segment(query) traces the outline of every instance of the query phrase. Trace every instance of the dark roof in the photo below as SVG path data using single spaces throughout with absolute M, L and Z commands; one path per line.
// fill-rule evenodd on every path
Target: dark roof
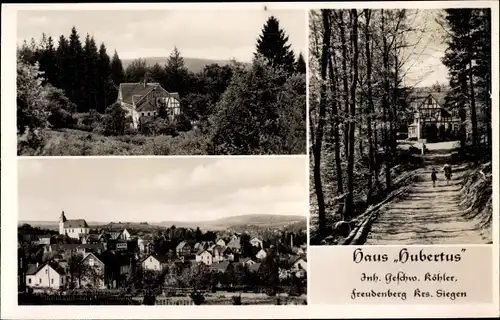
M 231 263 L 228 261 L 225 261 L 217 263 L 211 265 L 210 267 L 211 269 L 224 271 L 227 270 L 227 269 Z
M 169 257 L 166 255 L 154 255 L 153 257 L 159 261 L 161 263 L 165 263 L 169 261 Z
M 158 108 L 149 101 L 145 100 L 141 100 L 136 106 L 136 110 L 139 111 L 145 111 L 147 112 L 152 111 L 156 111 Z
M 140 83 L 121 83 L 119 89 L 122 94 L 122 101 L 129 104 L 133 104 L 132 97 L 135 96 L 143 96 L 147 94 L 151 91 L 160 84 L 156 83 L 146 83 L 148 84 Z M 136 98 L 133 99 L 137 102 L 139 100 Z
M 52 250 L 59 250 L 57 249 L 66 250 L 72 250 L 80 248 L 85 249 L 104 249 L 104 245 L 99 243 L 95 244 L 52 244 L 48 246 L 50 246 Z
M 293 255 L 289 257 L 288 262 L 289 266 L 291 266 L 296 262 L 301 259 L 305 261 L 305 259 L 300 256 L 296 255 Z
M 45 264 L 39 264 L 38 266 L 35 264 L 29 264 L 28 267 L 26 274 L 29 275 L 34 275 L 38 273 L 47 263 L 43 263 Z M 49 263 L 48 263 L 51 268 L 55 270 L 58 274 L 63 275 L 65 274 L 64 268 L 55 262 L 51 262 Z
M 185 241 L 183 241 L 177 245 L 176 249 L 179 250 L 183 249 L 186 245 L 187 246 L 189 247 L 188 243 Z
M 87 222 L 83 219 L 76 219 L 72 220 L 66 220 L 64 223 L 64 228 L 88 228 L 88 226 Z
M 241 248 L 241 244 L 239 239 L 232 239 L 227 245 L 227 247 L 232 248 L 239 249 Z
M 252 272 L 258 272 L 259 268 L 260 270 L 261 263 L 255 263 L 253 264 L 249 264 L 248 267 L 249 271 Z

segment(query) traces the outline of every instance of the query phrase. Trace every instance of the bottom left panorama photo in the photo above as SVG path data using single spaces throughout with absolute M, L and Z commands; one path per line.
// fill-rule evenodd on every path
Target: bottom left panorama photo
M 18 158 L 18 305 L 307 305 L 307 236 L 308 188 L 307 156 L 291 157 L 172 157 L 138 158 Z

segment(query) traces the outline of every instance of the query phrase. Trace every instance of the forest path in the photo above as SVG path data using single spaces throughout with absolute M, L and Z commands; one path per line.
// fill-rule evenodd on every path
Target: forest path
M 453 149 L 429 149 L 430 153 L 423 155 L 423 167 L 415 170 L 416 178 L 410 187 L 409 192 L 399 199 L 395 200 L 381 211 L 371 227 L 364 245 L 371 245 L 456 244 L 478 244 L 487 242 L 481 234 L 481 229 L 477 228 L 475 222 L 467 218 L 464 210 L 461 206 L 461 185 L 464 175 L 470 170 L 467 164 L 452 165 L 452 178 L 448 186 L 442 168 L 444 164 L 452 155 Z M 437 172 L 436 186 L 433 187 L 431 177 L 432 168 L 436 168 Z

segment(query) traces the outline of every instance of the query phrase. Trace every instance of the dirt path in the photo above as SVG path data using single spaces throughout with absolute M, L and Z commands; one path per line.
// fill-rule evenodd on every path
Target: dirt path
M 474 221 L 467 218 L 463 209 L 460 205 L 460 189 L 463 176 L 468 170 L 467 164 L 452 166 L 453 172 L 452 181 L 447 185 L 442 168 L 443 159 L 452 156 L 441 152 L 437 154 L 431 154 L 424 156 L 424 167 L 416 170 L 417 179 L 410 187 L 410 191 L 401 198 L 388 205 L 373 223 L 364 245 L 381 245 L 444 244 L 475 244 L 488 243 L 481 234 L 482 230 L 477 228 Z M 438 169 L 436 187 L 432 187 L 431 172 L 433 167 Z

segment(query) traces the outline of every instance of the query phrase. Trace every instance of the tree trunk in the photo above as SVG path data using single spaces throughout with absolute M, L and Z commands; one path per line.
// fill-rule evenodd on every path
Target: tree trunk
M 358 58 L 359 54 L 358 45 L 358 31 L 357 26 L 358 22 L 357 9 L 351 9 L 350 12 L 352 18 L 352 32 L 351 34 L 354 52 L 352 62 L 353 76 L 350 91 L 349 137 L 348 156 L 348 165 L 347 169 L 348 177 L 347 186 L 348 190 L 344 207 L 344 220 L 347 220 L 351 218 L 354 210 L 353 205 L 354 181 L 353 182 L 355 137 L 355 129 L 356 101 L 355 97 L 358 78 Z
M 339 100 L 335 99 L 332 105 L 332 113 L 334 117 L 332 125 L 333 127 L 333 135 L 335 146 L 334 145 L 335 158 L 335 162 L 337 181 L 337 193 L 340 195 L 344 193 L 343 186 L 343 181 L 341 161 L 340 154 L 340 145 L 339 126 L 338 107 L 337 105 Z M 336 97 L 337 89 L 337 80 L 335 75 L 337 74 L 336 69 L 336 62 L 334 65 L 333 61 L 335 60 L 335 54 L 333 54 L 331 59 L 329 59 L 329 72 L 331 83 L 331 88 L 333 96 Z
M 367 128 L 369 148 L 369 173 L 367 189 L 368 189 L 367 196 L 367 203 L 371 205 L 371 201 L 373 193 L 373 185 L 372 178 L 375 170 L 374 169 L 375 166 L 374 161 L 374 154 L 372 138 L 372 116 L 374 113 L 374 108 L 372 88 L 371 77 L 372 68 L 371 61 L 370 41 L 369 30 L 369 26 L 371 14 L 371 10 L 367 9 L 365 12 L 366 19 L 365 32 L 365 49 L 367 65 L 367 71 L 368 101 L 369 108 L 368 109 L 367 124 Z
M 391 190 L 392 185 L 391 180 L 390 168 L 392 162 L 392 158 L 387 126 L 387 114 L 389 107 L 388 95 L 389 95 L 389 65 L 389 55 L 386 37 L 382 37 L 383 41 L 383 95 L 382 99 L 383 117 L 383 142 L 385 153 L 385 172 L 386 190 Z M 383 36 L 385 33 L 385 20 L 384 11 L 382 8 L 381 13 L 381 29 Z
M 478 154 L 479 150 L 478 145 L 479 144 L 477 124 L 477 118 L 475 102 L 475 96 L 474 83 L 472 65 L 472 60 L 470 60 L 469 63 L 469 72 L 470 102 L 471 114 L 472 134 L 472 138 L 474 154 Z M 477 157 L 474 157 L 476 162 L 478 161 Z
M 342 72 L 344 100 L 344 105 L 345 115 L 348 116 L 349 114 L 349 91 L 348 84 L 347 61 L 347 47 L 346 43 L 345 34 L 343 14 L 342 10 L 339 10 L 339 25 L 341 42 L 342 54 Z M 344 126 L 344 147 L 346 158 L 348 155 L 348 151 L 349 125 L 348 121 Z
M 321 71 L 321 77 L 322 81 L 321 85 L 318 127 L 316 134 L 314 153 L 314 180 L 318 204 L 318 208 L 319 232 L 322 237 L 326 234 L 326 222 L 325 203 L 321 179 L 321 151 L 323 135 L 323 130 L 325 122 L 326 108 L 326 77 L 328 60 L 330 43 L 330 36 L 331 32 L 329 20 L 329 10 L 322 10 L 323 19 L 324 35 L 322 52 Z

